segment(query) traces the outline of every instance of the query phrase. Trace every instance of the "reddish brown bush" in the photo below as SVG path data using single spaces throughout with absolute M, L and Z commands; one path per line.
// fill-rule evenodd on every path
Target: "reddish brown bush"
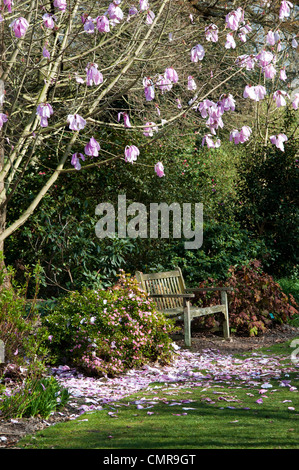
M 222 283 L 213 279 L 209 279 L 198 286 L 201 287 L 208 287 L 225 285 L 233 288 L 233 292 L 228 294 L 230 326 L 232 331 L 240 335 L 253 336 L 261 333 L 279 323 L 284 323 L 295 314 L 299 314 L 299 307 L 296 303 L 294 298 L 290 293 L 288 297 L 282 290 L 279 284 L 269 275 L 263 272 L 260 261 L 255 260 L 245 266 L 229 268 L 229 276 L 226 282 Z M 220 303 L 220 292 L 211 293 L 205 292 L 196 295 L 196 302 L 202 306 L 216 305 Z M 217 321 L 212 317 L 207 317 L 204 321 L 206 327 L 211 327 L 216 325 Z

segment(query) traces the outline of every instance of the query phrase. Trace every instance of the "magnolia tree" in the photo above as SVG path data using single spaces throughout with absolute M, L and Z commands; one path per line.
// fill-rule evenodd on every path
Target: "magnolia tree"
M 202 144 L 211 148 L 220 147 L 225 128 L 232 145 L 244 144 L 253 138 L 252 128 L 242 110 L 255 106 L 255 120 L 261 110 L 269 116 L 263 137 L 265 145 L 276 145 L 282 152 L 289 137 L 279 129 L 272 133 L 272 113 L 286 106 L 298 109 L 299 95 L 290 96 L 288 86 L 288 69 L 292 64 L 290 58 L 297 48 L 296 36 L 288 25 L 293 21 L 296 9 L 290 1 L 274 2 L 244 2 L 239 7 L 233 2 L 184 2 L 176 0 L 142 0 L 138 1 L 104 0 L 33 0 L 26 2 L 18 0 L 2 0 L 0 21 L 1 39 L 0 126 L 1 130 L 0 169 L 0 241 L 2 250 L 4 240 L 26 222 L 47 192 L 63 172 L 75 173 L 95 166 L 106 165 L 116 159 L 123 159 L 125 164 L 139 164 L 149 142 L 162 136 L 176 125 L 186 122 L 195 126 L 195 132 L 201 134 Z M 45 170 L 45 182 L 30 199 L 27 209 L 15 220 L 6 220 L 7 207 L 22 180 L 41 168 Z M 152 166 L 158 177 L 164 177 L 167 170 L 161 161 L 154 161 Z M 121 144 L 106 141 L 117 132 L 122 135 Z M 138 145 L 134 138 L 139 132 L 145 144 Z M 238 119 L 233 120 L 234 112 Z

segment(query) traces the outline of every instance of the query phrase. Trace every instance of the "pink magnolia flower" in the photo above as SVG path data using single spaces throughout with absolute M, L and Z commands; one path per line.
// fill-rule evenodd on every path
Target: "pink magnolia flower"
M 146 23 L 147 25 L 151 25 L 152 24 L 155 17 L 155 15 L 153 11 L 149 10 L 148 10 L 146 18 Z
M 284 142 L 288 140 L 287 136 L 285 134 L 281 133 L 282 134 L 274 135 L 270 136 L 270 140 L 272 144 L 276 145 L 276 147 L 280 149 L 282 151 L 284 151 Z
M 297 93 L 296 92 L 295 97 L 292 103 L 292 106 L 294 110 L 297 110 L 299 105 L 299 93 Z
M 2 129 L 4 123 L 8 121 L 8 118 L 6 114 L 2 113 L 0 113 L 0 129 Z
M 287 76 L 285 70 L 285 68 L 282 68 L 280 71 L 280 80 L 284 81 L 287 80 Z
M 249 140 L 250 136 L 252 132 L 251 128 L 247 126 L 243 126 L 240 131 L 239 133 L 239 131 L 235 129 L 231 132 L 230 137 L 230 141 L 234 141 L 235 144 L 243 143 Z
M 217 139 L 215 144 L 213 140 L 212 139 L 212 135 L 210 134 L 205 134 L 202 140 L 202 145 L 203 147 L 205 143 L 206 144 L 208 148 L 216 148 L 220 147 L 221 142 L 220 139 Z
M 3 0 L 3 4 L 7 7 L 8 12 L 10 13 L 12 12 L 12 8 L 11 8 L 13 4 L 13 1 L 9 0 Z
M 133 164 L 134 160 L 135 162 L 140 153 L 139 148 L 134 145 L 128 146 L 128 144 L 125 148 L 125 161 Z
M 235 101 L 232 95 L 230 94 L 223 94 L 225 95 L 221 95 L 221 98 L 220 105 L 223 110 L 223 111 L 227 111 L 231 110 L 234 111 L 235 109 Z
M 275 45 L 276 39 L 275 41 L 275 36 L 272 30 L 270 30 L 267 34 L 266 39 L 267 43 L 272 46 Z
M 85 161 L 85 156 L 81 153 L 74 153 L 72 156 L 71 163 L 75 168 L 76 170 L 80 170 L 81 168 L 80 159 L 84 161 Z
M 153 82 L 150 78 L 146 77 L 143 79 L 143 83 L 145 95 L 146 100 L 149 101 L 153 100 L 155 97 L 155 90 Z
M 293 38 L 291 43 L 293 48 L 297 49 L 296 48 L 298 47 L 298 43 L 296 39 L 297 38 Z
M 110 3 L 109 7 L 108 8 L 108 14 L 111 20 L 113 20 L 119 22 L 123 20 L 123 12 L 120 7 L 114 4 L 115 3 Z
M 158 128 L 154 122 L 147 122 L 144 128 L 143 136 L 144 134 L 147 137 L 152 137 L 154 134 L 154 132 L 158 132 Z
M 215 104 L 215 103 L 207 99 L 206 99 L 202 101 L 204 102 L 200 102 L 197 108 L 197 110 L 201 113 L 201 117 L 204 118 L 208 117 L 209 115 L 209 111 L 208 113 L 209 108 Z
M 99 155 L 98 152 L 100 149 L 100 145 L 93 136 L 85 147 L 84 150 L 84 152 L 86 155 L 94 157 Z
M 45 45 L 43 48 L 43 57 L 51 59 L 50 58 L 50 53 L 46 47 Z
M 261 85 L 254 86 L 246 85 L 246 86 L 243 93 L 243 97 L 245 98 L 249 97 L 251 99 L 255 101 L 259 101 L 264 98 L 264 97 L 266 94 L 266 88 Z
M 225 18 L 226 22 L 226 26 L 230 29 L 234 31 L 235 31 L 238 29 L 240 21 L 243 21 L 244 17 L 244 11 L 239 7 L 238 9 L 227 14 Z
M 253 55 L 249 55 L 245 54 L 240 56 L 236 58 L 236 64 L 240 67 L 245 67 L 247 71 L 248 70 L 253 70 L 255 65 L 256 60 L 254 56 Z
M 178 109 L 181 109 L 182 107 L 181 101 L 178 97 L 176 100 Z
M 41 118 L 41 122 L 40 123 L 41 127 L 47 127 L 48 125 L 48 118 L 53 114 L 53 110 L 52 106 L 48 103 L 40 103 L 37 108 L 37 112 L 36 114 Z
M 86 120 L 79 115 L 77 114 L 73 114 L 75 115 L 68 115 L 67 120 L 68 124 L 69 122 L 69 127 L 71 130 L 78 131 L 82 130 L 85 126 L 86 124 Z
M 264 67 L 264 72 L 265 78 L 269 79 L 273 79 L 274 78 L 276 74 L 276 70 L 273 64 L 270 63 Z
M 276 105 L 277 107 L 286 106 L 286 102 L 285 97 L 291 98 L 290 97 L 287 92 L 286 92 L 282 90 L 277 90 L 277 91 L 273 93 L 273 101 L 274 99 L 276 101 Z
M 163 94 L 168 91 L 170 91 L 173 85 L 170 79 L 166 78 L 161 75 L 160 75 L 158 79 L 157 84 L 159 87 L 162 93 Z
M 214 24 L 210 24 L 209 26 L 205 27 L 205 37 L 207 41 L 216 42 L 218 41 L 218 27 Z
M 125 112 L 122 112 L 118 113 L 118 122 L 120 122 L 120 118 L 122 114 L 123 115 L 124 123 L 124 125 L 126 128 L 130 128 L 131 126 L 130 120 L 129 119 L 129 115 Z
M 45 14 L 44 14 L 42 18 L 43 18 L 43 23 L 46 28 L 53 29 L 55 26 L 55 22 L 53 21 L 57 19 L 56 18 L 54 15 L 47 13 Z
M 94 21 L 92 17 L 83 15 L 82 17 L 82 21 L 84 25 L 84 31 L 89 34 L 90 34 L 94 33 L 94 29 L 95 29 L 94 25 Z
M 138 9 L 134 6 L 131 6 L 129 9 L 129 15 L 132 16 L 133 16 L 138 13 Z
M 232 33 L 228 33 L 230 34 L 227 34 L 225 46 L 226 49 L 234 48 L 232 49 L 236 48 L 236 44 Z
M 109 20 L 106 16 L 102 15 L 104 16 L 98 16 L 96 19 L 96 25 L 99 32 L 110 32 Z
M 139 5 L 140 5 L 140 9 L 141 11 L 145 11 L 149 9 L 149 5 L 148 0 L 140 0 Z
M 159 177 L 161 177 L 165 176 L 164 169 L 164 167 L 162 163 L 161 162 L 157 162 L 159 163 L 156 163 L 154 168 L 156 173 Z
M 191 61 L 196 63 L 198 60 L 202 61 L 205 55 L 205 51 L 203 47 L 199 44 L 195 46 L 191 49 Z
M 282 20 L 290 16 L 290 10 L 293 6 L 293 4 L 289 1 L 282 1 L 281 4 L 279 12 L 279 19 Z
M 60 10 L 63 11 L 65 11 L 67 7 L 67 3 L 66 0 L 54 0 L 54 6 Z
M 13 28 L 13 29 L 16 37 L 19 38 L 23 37 L 26 33 L 27 29 L 28 29 L 29 25 L 28 21 L 25 18 L 21 17 L 16 19 L 9 25 Z
M 187 85 L 188 90 L 196 90 L 197 88 L 197 86 L 192 76 L 188 76 L 188 87 Z
M 263 50 L 262 52 L 257 55 L 256 54 L 256 58 L 261 66 L 264 67 L 269 64 L 274 59 L 274 55 L 269 51 Z
M 179 79 L 178 80 L 178 75 L 174 68 L 172 67 L 168 68 L 166 68 L 164 76 L 165 76 L 165 78 L 170 80 L 171 82 L 176 83 L 177 83 Z
M 98 85 L 102 83 L 103 81 L 103 77 L 102 73 L 98 71 L 98 65 L 94 63 L 88 63 L 86 68 L 85 70 L 87 74 L 87 86 Z

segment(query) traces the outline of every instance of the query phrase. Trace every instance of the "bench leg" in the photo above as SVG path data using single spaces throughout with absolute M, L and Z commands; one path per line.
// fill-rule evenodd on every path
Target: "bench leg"
M 221 294 L 221 302 L 224 306 L 225 304 L 225 310 L 223 326 L 223 332 L 224 338 L 228 340 L 230 337 L 229 322 L 228 303 L 227 295 L 226 291 L 222 291 Z
M 186 346 L 191 347 L 191 325 L 190 306 L 190 302 L 188 301 L 186 301 L 184 308 L 184 328 L 185 344 Z

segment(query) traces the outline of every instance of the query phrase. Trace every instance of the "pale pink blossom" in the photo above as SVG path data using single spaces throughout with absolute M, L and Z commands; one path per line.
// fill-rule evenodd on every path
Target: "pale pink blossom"
M 236 58 L 236 64 L 240 67 L 245 67 L 247 71 L 248 70 L 253 70 L 255 65 L 256 61 L 255 57 L 253 55 L 249 55 L 245 54 L 240 56 Z
M 7 7 L 8 12 L 11 13 L 12 11 L 12 9 L 13 1 L 9 0 L 3 0 L 3 4 Z
M 197 89 L 197 86 L 192 76 L 188 76 L 188 87 L 187 85 L 188 90 L 192 91 L 193 89 L 193 91 Z
M 198 44 L 192 48 L 191 51 L 191 61 L 196 63 L 197 62 L 203 60 L 203 59 L 205 55 L 205 51 L 203 47 L 199 44 Z
M 87 80 L 87 86 L 98 85 L 102 83 L 103 81 L 103 77 L 102 73 L 98 71 L 98 65 L 94 63 L 88 63 L 86 68 L 85 70 L 87 74 L 86 82 Z
M 233 130 L 230 135 L 230 141 L 234 140 L 234 144 L 243 143 L 247 141 L 248 141 L 252 132 L 251 128 L 247 126 L 243 126 L 240 131 L 240 132 L 236 129 Z
M 14 33 L 17 38 L 19 38 L 23 37 L 26 33 L 27 29 L 28 29 L 29 25 L 28 21 L 25 18 L 21 17 L 16 19 L 9 25 L 9 26 L 13 28 Z
M 43 57 L 51 59 L 50 58 L 50 53 L 46 47 L 45 45 L 43 48 L 43 54 L 42 52 Z
M 269 79 L 273 79 L 277 73 L 275 68 L 273 64 L 269 63 L 271 64 L 266 65 L 263 70 L 264 72 L 265 78 Z
M 56 18 L 54 15 L 47 13 L 45 13 L 42 18 L 43 18 L 43 22 L 45 27 L 51 29 L 53 29 L 55 26 L 55 22 L 53 21 L 57 19 Z
M 202 140 L 202 145 L 203 147 L 205 143 L 206 144 L 208 148 L 216 148 L 220 147 L 221 141 L 220 143 L 220 139 L 217 139 L 215 144 L 214 141 L 212 139 L 212 135 L 210 134 L 205 134 Z
M 282 151 L 284 151 L 284 141 L 285 143 L 288 139 L 286 135 L 282 133 L 281 134 L 275 135 L 270 136 L 270 140 L 272 144 L 276 145 L 276 147 L 280 149 Z
M 220 105 L 224 112 L 225 111 L 230 111 L 228 110 L 234 111 L 235 109 L 235 101 L 232 95 L 230 94 L 225 94 L 220 96 Z
M 84 118 L 77 114 L 73 114 L 75 115 L 68 115 L 67 120 L 68 124 L 69 122 L 69 127 L 71 130 L 78 131 L 82 130 L 85 126 L 86 125 L 86 121 Z
M 54 0 L 54 6 L 58 8 L 59 10 L 64 11 L 65 11 L 67 7 L 67 3 L 66 0 Z
M 125 161 L 133 164 L 134 160 L 135 162 L 140 153 L 139 148 L 134 145 L 128 146 L 128 144 L 125 148 Z
M 98 16 L 96 19 L 96 25 L 99 32 L 108 32 L 110 31 L 109 20 L 106 16 L 102 15 L 104 16 Z
M 0 113 L 0 129 L 2 129 L 4 123 L 8 121 L 8 118 L 6 114 L 2 113 Z
M 285 70 L 285 68 L 282 68 L 280 71 L 280 80 L 285 81 L 287 80 L 287 76 Z
M 225 46 L 226 49 L 234 48 L 232 49 L 236 48 L 236 44 L 232 33 L 228 33 L 230 34 L 227 34 Z
M 272 30 L 270 30 L 267 34 L 266 39 L 267 43 L 272 46 L 275 45 L 275 36 Z
M 155 164 L 155 168 L 154 168 L 157 175 L 157 176 L 161 177 L 165 176 L 163 163 L 159 162 Z
M 286 102 L 285 97 L 290 98 L 290 97 L 287 92 L 286 92 L 282 90 L 278 90 L 273 93 L 273 100 L 277 101 L 276 102 L 276 106 L 279 107 L 286 106 Z
M 168 67 L 170 68 L 166 68 L 164 76 L 172 82 L 175 83 L 177 83 L 179 79 L 176 70 L 172 67 Z
M 292 106 L 294 110 L 297 110 L 299 105 L 299 93 L 297 93 L 296 92 L 295 97 L 292 103 Z
M 48 125 L 48 120 L 53 113 L 53 109 L 51 105 L 48 103 L 40 103 L 37 108 L 37 110 L 36 114 L 41 118 L 41 122 L 40 123 L 41 127 L 47 127 Z
M 129 9 L 129 16 L 133 16 L 138 13 L 138 9 L 134 6 L 131 6 Z
M 119 22 L 123 20 L 123 12 L 120 7 L 114 4 L 115 3 L 110 3 L 109 7 L 108 8 L 108 14 L 111 20 L 113 20 L 117 22 Z
M 240 21 L 243 21 L 244 17 L 244 13 L 242 9 L 242 8 L 239 7 L 238 9 L 227 14 L 225 18 L 226 22 L 226 26 L 230 29 L 234 31 L 235 31 L 238 29 Z
M 149 9 L 149 4 L 148 0 L 140 0 L 139 4 L 140 8 L 141 11 L 145 11 Z
M 170 91 L 173 85 L 170 79 L 166 78 L 161 75 L 158 78 L 157 84 L 159 87 L 162 93 L 163 94 L 168 91 Z
M 216 42 L 218 41 L 218 27 L 214 24 L 210 24 L 209 26 L 205 27 L 205 37 L 207 41 Z
M 146 18 L 146 23 L 147 25 L 151 25 L 152 24 L 155 17 L 155 15 L 153 11 L 149 10 L 148 10 Z
M 264 67 L 269 64 L 274 59 L 274 55 L 269 51 L 263 50 L 262 52 L 257 55 L 256 54 L 256 58 L 261 66 Z
M 83 150 L 86 155 L 94 157 L 99 155 L 100 145 L 96 140 L 93 136 Z
M 243 93 L 243 97 L 246 98 L 248 97 L 249 98 L 255 101 L 259 101 L 265 97 L 266 93 L 266 88 L 261 85 L 254 86 L 246 85 Z
M 72 156 L 71 163 L 75 168 L 76 170 L 80 170 L 81 168 L 80 159 L 84 161 L 85 161 L 85 156 L 81 153 L 74 153 Z
M 120 122 L 120 119 L 122 115 L 124 120 L 124 125 L 126 128 L 130 128 L 131 126 L 130 120 L 129 119 L 129 115 L 125 112 L 119 112 L 118 115 L 118 122 Z
M 279 12 L 279 19 L 282 20 L 285 18 L 289 17 L 290 15 L 291 7 L 292 9 L 293 5 L 290 1 L 282 1 L 281 4 Z
M 87 17 L 83 17 L 82 19 L 84 26 L 84 31 L 89 34 L 90 34 L 94 33 L 94 29 L 95 29 L 94 25 L 94 21 L 92 17 L 88 16 Z
M 153 122 L 147 122 L 145 125 L 143 133 L 146 137 L 152 137 L 154 134 L 154 132 L 158 132 L 158 128 L 156 124 Z

